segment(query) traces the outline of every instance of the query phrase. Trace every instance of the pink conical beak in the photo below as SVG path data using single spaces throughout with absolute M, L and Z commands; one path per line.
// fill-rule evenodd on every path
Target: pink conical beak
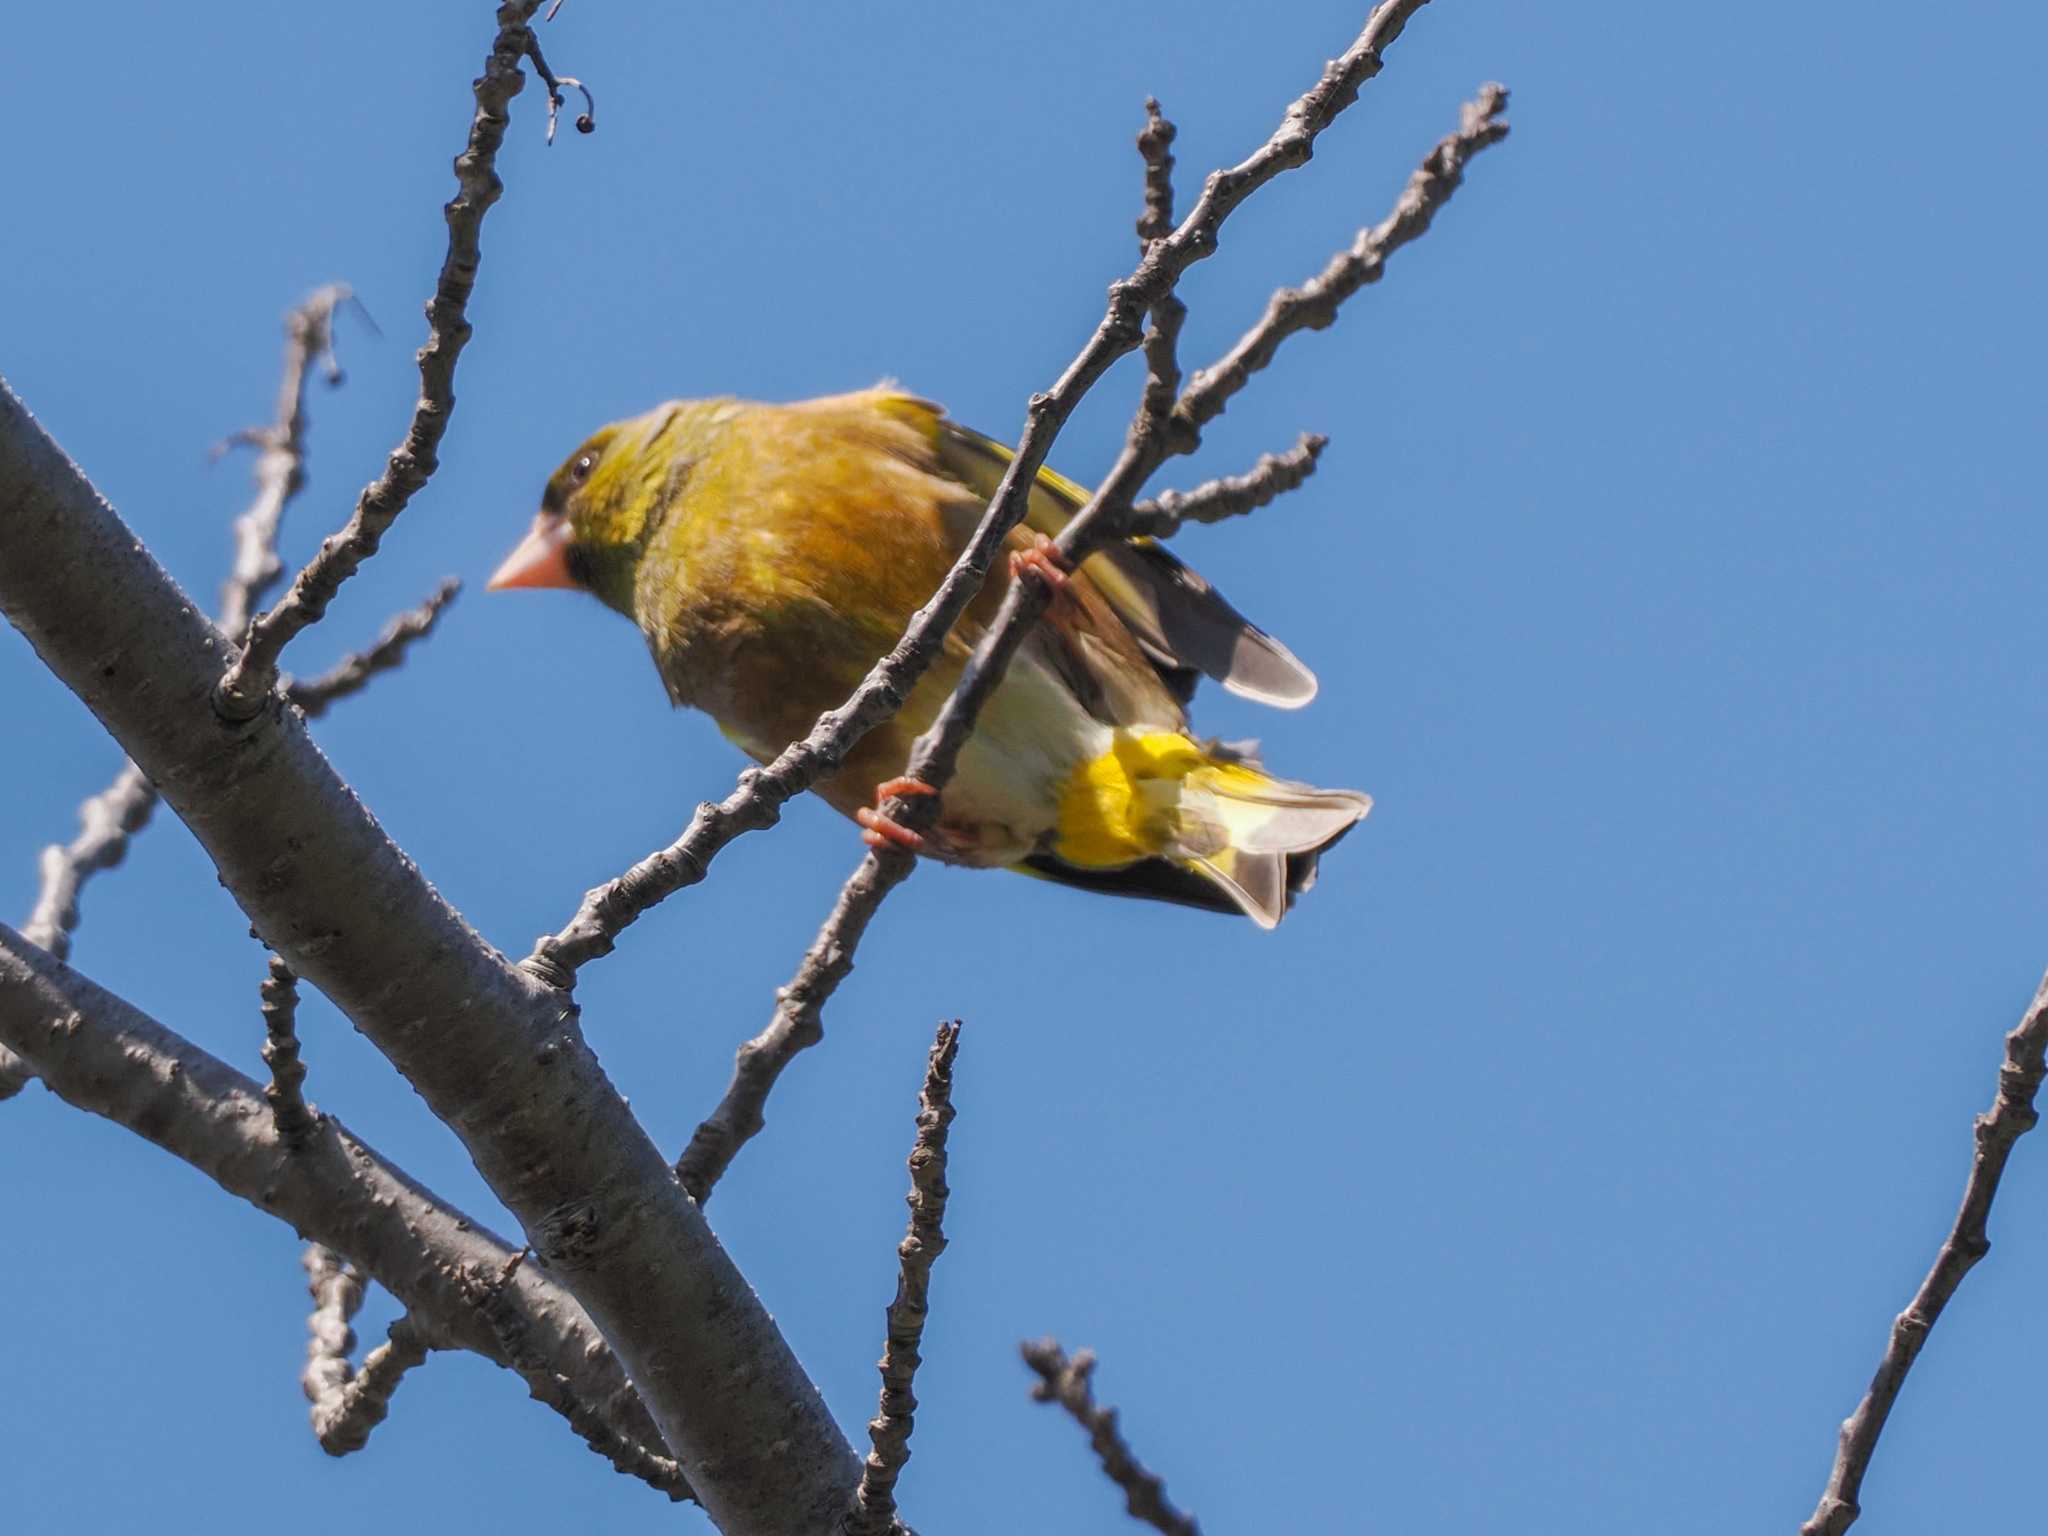
M 580 585 L 571 575 L 566 562 L 566 554 L 571 532 L 568 518 L 543 512 L 536 517 L 529 533 L 492 574 L 486 585 L 486 591 L 521 588 L 575 588 Z

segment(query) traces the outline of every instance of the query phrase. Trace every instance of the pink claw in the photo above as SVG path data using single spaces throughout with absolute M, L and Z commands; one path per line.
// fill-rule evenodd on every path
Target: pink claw
M 875 808 L 860 808 L 854 817 L 863 830 L 863 840 L 868 846 L 879 849 L 891 843 L 914 854 L 927 853 L 928 845 L 926 837 L 890 818 L 880 808 L 882 803 L 893 796 L 934 795 L 938 792 L 931 786 L 913 777 L 902 776 L 882 782 L 875 789 Z
M 1012 552 L 1009 556 L 1009 569 L 1014 580 L 1028 570 L 1038 575 L 1055 595 L 1064 589 L 1069 578 L 1069 568 L 1051 538 L 1034 530 L 1030 533 L 1034 543 L 1029 549 Z

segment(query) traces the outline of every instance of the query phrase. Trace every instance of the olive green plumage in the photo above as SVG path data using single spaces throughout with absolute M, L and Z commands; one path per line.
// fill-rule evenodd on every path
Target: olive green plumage
M 1007 450 L 948 421 L 937 406 L 887 388 L 787 405 L 715 400 L 671 403 L 596 432 L 550 477 L 534 533 L 499 573 L 493 585 L 580 585 L 637 623 L 673 702 L 705 710 L 744 751 L 765 762 L 847 696 L 942 580 L 978 522 L 1008 460 Z M 1063 585 L 983 710 L 944 796 L 929 852 L 955 863 L 1006 866 L 1092 888 L 1244 912 L 1270 927 L 1313 876 L 1316 857 L 1370 808 L 1367 796 L 1276 781 L 1247 759 L 1188 735 L 1184 706 L 1198 675 L 1284 708 L 1306 703 L 1316 687 L 1307 669 L 1153 541 L 1133 541 L 1089 558 Z M 902 772 L 913 740 L 934 718 L 1016 574 L 999 563 L 898 716 L 869 734 L 818 792 L 849 816 L 873 803 L 877 786 Z M 1060 528 L 1086 498 L 1078 485 L 1045 471 L 1034 488 L 1027 527 L 1010 535 L 1013 554 Z

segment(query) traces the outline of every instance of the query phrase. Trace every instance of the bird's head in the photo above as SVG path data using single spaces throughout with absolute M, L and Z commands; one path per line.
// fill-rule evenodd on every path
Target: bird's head
M 676 507 L 693 467 L 731 411 L 729 400 L 670 402 L 638 417 L 609 424 L 585 440 L 550 477 L 529 533 L 492 574 L 486 590 L 557 587 L 587 590 L 628 616 L 633 615 L 635 581 L 642 556 Z

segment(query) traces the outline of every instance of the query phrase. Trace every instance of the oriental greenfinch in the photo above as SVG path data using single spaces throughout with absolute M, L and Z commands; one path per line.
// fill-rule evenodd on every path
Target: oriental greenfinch
M 1300 707 L 1316 692 L 1312 673 L 1153 539 L 1106 547 L 1067 573 L 1045 545 L 1087 500 L 1076 483 L 1044 470 L 1031 491 L 1027 520 L 901 711 L 861 741 L 816 792 L 870 829 L 953 864 L 1009 868 L 1089 889 L 1241 913 L 1270 928 L 1314 877 L 1318 856 L 1370 810 L 1369 796 L 1281 781 L 1245 751 L 1195 738 L 1185 708 L 1199 676 L 1271 706 Z M 1010 458 L 1007 448 L 955 425 L 938 406 L 887 387 L 781 406 L 725 399 L 673 402 L 598 430 L 550 478 L 531 532 L 492 576 L 490 588 L 567 587 L 585 589 L 638 625 L 673 703 L 701 708 L 753 759 L 766 763 L 846 697 L 940 583 L 971 535 Z M 1010 584 L 1034 570 L 1054 588 L 1051 601 L 980 713 L 927 835 L 910 835 L 877 814 L 878 794 L 908 788 L 901 779 L 915 737 L 931 724 Z

